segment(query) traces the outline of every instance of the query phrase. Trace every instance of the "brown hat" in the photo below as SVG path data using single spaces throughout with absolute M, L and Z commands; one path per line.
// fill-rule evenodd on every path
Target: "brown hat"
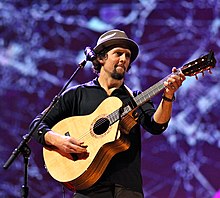
M 125 32 L 120 30 L 114 29 L 116 30 L 111 30 L 105 33 L 100 36 L 97 42 L 97 44 L 93 49 L 96 54 L 100 53 L 103 50 L 110 47 L 124 47 L 130 50 L 131 52 L 131 62 L 133 62 L 136 58 L 139 52 L 139 48 L 136 42 L 128 38 Z

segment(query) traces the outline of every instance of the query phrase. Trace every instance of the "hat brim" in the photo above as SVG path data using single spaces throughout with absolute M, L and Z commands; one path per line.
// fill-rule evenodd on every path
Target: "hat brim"
M 137 57 L 139 52 L 139 48 L 137 44 L 133 40 L 126 38 L 115 38 L 113 39 L 109 39 L 111 40 L 104 41 L 93 48 L 94 52 L 98 54 L 99 53 L 103 50 L 112 46 L 113 47 L 121 47 L 129 49 L 131 52 L 131 62 L 133 62 Z

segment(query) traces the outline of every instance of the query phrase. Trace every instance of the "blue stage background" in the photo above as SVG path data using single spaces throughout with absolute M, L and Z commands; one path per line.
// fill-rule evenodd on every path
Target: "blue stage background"
M 0 109 L 0 129 L 1 133 L 0 144 L 0 162 L 1 168 L 21 141 L 23 135 L 29 133 L 29 125 L 35 116 L 49 105 L 52 100 L 72 74 L 80 61 L 84 59 L 84 49 L 88 46 L 96 46 L 96 41 L 102 32 L 112 29 L 122 29 L 140 45 L 140 54 L 137 60 L 133 63 L 125 84 L 134 89 L 144 90 L 169 74 L 173 66 L 180 67 L 186 63 L 208 53 L 210 49 L 214 50 L 217 63 L 212 75 L 206 72 L 204 78 L 200 73 L 198 81 L 193 77 L 188 77 L 178 92 L 174 104 L 174 111 L 169 127 L 163 135 L 153 136 L 143 131 L 142 171 L 143 175 L 145 198 L 208 198 L 219 197 L 218 192 L 220 188 L 220 94 L 220 71 L 219 67 L 220 51 L 220 0 L 181 0 L 177 1 L 149 0 L 126 0 L 120 2 L 111 0 L 92 0 L 88 1 L 76 0 L 24 1 L 14 0 L 2 0 L 0 4 L 0 94 L 1 98 Z M 42 147 L 33 140 L 28 143 L 32 151 L 28 172 L 29 197 L 56 198 L 63 196 L 63 190 L 61 185 L 50 177 L 45 169 L 42 154 Z M 0 169 L 0 197 L 8 198 L 15 197 L 21 197 L 20 189 L 23 184 L 24 166 L 23 157 L 19 156 L 7 170 Z M 87 63 L 86 67 L 79 72 L 72 85 L 85 82 L 95 77 L 91 68 L 91 63 Z M 152 99 L 157 106 L 161 98 L 161 93 Z M 65 197 L 72 197 L 70 191 L 65 189 Z

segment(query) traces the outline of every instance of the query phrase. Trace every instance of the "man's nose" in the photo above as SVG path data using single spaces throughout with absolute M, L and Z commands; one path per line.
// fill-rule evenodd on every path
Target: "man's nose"
M 120 57 L 120 61 L 125 62 L 126 62 L 126 54 L 124 52 Z

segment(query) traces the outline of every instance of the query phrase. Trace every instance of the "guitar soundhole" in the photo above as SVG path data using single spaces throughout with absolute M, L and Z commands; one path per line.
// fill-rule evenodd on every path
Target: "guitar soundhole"
M 100 135 L 104 133 L 108 130 L 110 122 L 107 118 L 101 118 L 97 120 L 93 127 L 93 130 L 96 135 Z

